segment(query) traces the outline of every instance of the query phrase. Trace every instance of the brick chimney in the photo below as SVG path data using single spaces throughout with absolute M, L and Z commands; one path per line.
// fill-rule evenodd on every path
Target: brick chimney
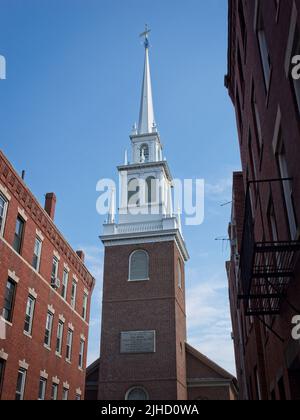
M 56 197 L 55 193 L 47 193 L 45 197 L 45 210 L 48 214 L 52 220 L 54 220 L 56 203 Z
M 76 253 L 79 257 L 84 264 L 85 259 L 85 255 L 83 251 L 82 250 L 78 250 L 77 252 L 76 250 Z

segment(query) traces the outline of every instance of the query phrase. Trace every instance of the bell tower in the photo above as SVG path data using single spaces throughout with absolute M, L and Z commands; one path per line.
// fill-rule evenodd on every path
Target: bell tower
M 185 263 L 189 257 L 182 234 L 180 215 L 174 215 L 172 195 L 172 176 L 166 160 L 162 156 L 162 147 L 154 116 L 149 58 L 149 31 L 147 27 L 144 33 L 145 60 L 140 110 L 139 124 L 134 126 L 130 137 L 132 154 L 130 163 L 126 152 L 124 164 L 118 167 L 121 188 L 118 215 L 115 208 L 115 191 L 112 191 L 110 210 L 108 220 L 104 227 L 101 239 L 105 247 L 101 344 L 98 399 L 103 400 L 167 400 L 187 400 L 185 340 L 186 338 L 185 289 Z

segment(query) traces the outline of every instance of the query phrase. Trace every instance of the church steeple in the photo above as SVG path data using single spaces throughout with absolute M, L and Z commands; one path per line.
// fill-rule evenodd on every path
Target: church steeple
M 150 69 L 149 56 L 149 41 L 148 37 L 150 32 L 147 25 L 146 26 L 145 32 L 141 33 L 141 37 L 145 37 L 144 45 L 145 47 L 145 59 L 143 80 L 142 89 L 139 120 L 138 131 L 139 135 L 145 134 L 149 134 L 155 131 L 155 121 L 153 103 L 152 90 Z

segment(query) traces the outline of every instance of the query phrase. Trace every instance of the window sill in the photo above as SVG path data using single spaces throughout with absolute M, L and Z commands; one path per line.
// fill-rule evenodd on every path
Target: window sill
M 71 365 L 72 363 L 70 359 L 65 359 L 66 362 Z
M 83 368 L 82 367 L 78 367 L 78 370 L 82 372 L 83 372 Z
M 132 283 L 141 282 L 149 281 L 150 279 L 151 278 L 146 278 L 144 279 L 139 279 L 131 280 L 133 279 L 128 279 L 128 282 Z
M 61 360 L 62 356 L 60 353 L 56 352 L 55 353 L 56 357 L 60 358 Z
M 28 332 L 24 331 L 23 330 L 23 334 L 27 337 L 31 339 L 32 339 L 32 334 L 31 336 Z
M 51 351 L 51 349 L 48 345 L 44 344 L 44 348 L 49 351 Z
M 1 320 L 7 325 L 11 327 L 14 325 L 10 322 L 1 317 Z

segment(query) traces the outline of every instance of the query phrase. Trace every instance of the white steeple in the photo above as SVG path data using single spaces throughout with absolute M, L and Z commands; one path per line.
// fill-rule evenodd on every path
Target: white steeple
M 150 32 L 146 24 L 146 31 L 140 35 L 146 38 L 144 43 L 145 49 L 145 57 L 144 72 L 142 90 L 141 100 L 139 121 L 138 130 L 138 135 L 145 134 L 149 134 L 156 131 L 156 127 L 154 115 L 153 103 L 152 90 L 150 69 L 149 58 L 149 44 L 148 35 Z

